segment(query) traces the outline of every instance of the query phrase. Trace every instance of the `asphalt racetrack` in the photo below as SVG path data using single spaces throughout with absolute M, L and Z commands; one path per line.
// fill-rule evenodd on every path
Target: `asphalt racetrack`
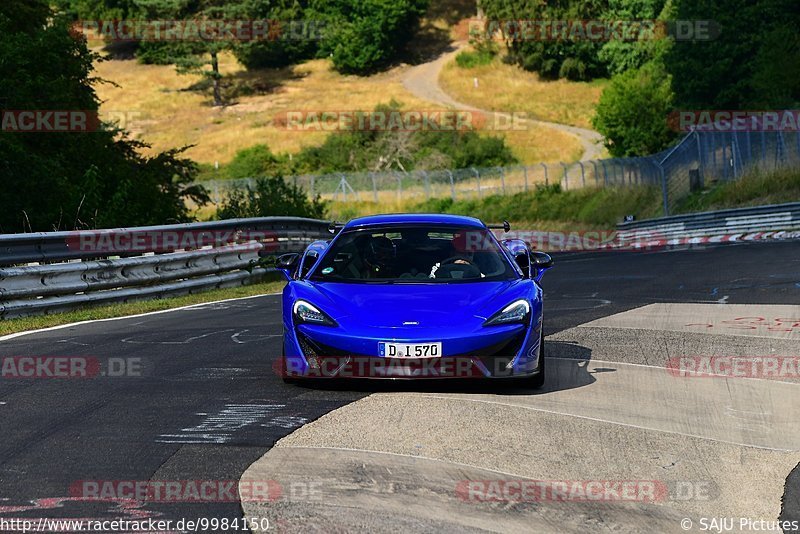
M 250 526 L 198 530 L 302 532 L 702 532 L 712 518 L 735 518 L 734 531 L 754 531 L 752 521 L 800 521 L 800 385 L 791 367 L 751 367 L 748 376 L 680 376 L 673 366 L 683 358 L 698 362 L 734 357 L 785 362 L 800 356 L 800 242 L 725 245 L 692 250 L 555 254 L 556 267 L 544 276 L 547 385 L 539 392 L 475 383 L 376 383 L 317 388 L 285 385 L 275 371 L 281 340 L 280 298 L 273 295 L 195 306 L 187 309 L 65 327 L 0 339 L 0 358 L 74 357 L 98 362 L 102 371 L 92 378 L 22 377 L 5 367 L 0 382 L 0 528 L 8 520 L 49 518 L 171 520 L 169 532 L 194 530 L 175 526 L 180 519 L 256 519 Z M 171 483 L 181 491 L 144 499 L 131 498 L 124 488 Z M 214 481 L 216 494 L 193 499 L 186 488 Z M 268 499 L 244 499 L 255 487 L 268 490 Z

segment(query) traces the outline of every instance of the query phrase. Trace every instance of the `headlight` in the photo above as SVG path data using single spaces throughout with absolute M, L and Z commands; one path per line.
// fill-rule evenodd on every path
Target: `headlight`
M 310 303 L 302 300 L 295 301 L 293 308 L 293 313 L 295 320 L 299 323 L 304 323 L 331 326 L 337 326 L 335 321 L 326 314 Z
M 528 321 L 531 308 L 530 304 L 525 300 L 517 300 L 492 316 L 484 324 L 484 326 L 497 325 L 515 323 L 524 323 Z

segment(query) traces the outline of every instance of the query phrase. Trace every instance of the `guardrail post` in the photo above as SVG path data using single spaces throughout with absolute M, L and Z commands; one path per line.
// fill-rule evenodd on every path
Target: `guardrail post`
M 397 180 L 398 187 L 397 192 L 397 197 L 398 203 L 401 199 L 402 195 L 402 179 L 399 173 L 399 171 L 394 171 L 395 176 Z
M 312 174 L 310 177 L 310 187 L 311 199 L 315 198 L 315 175 Z
M 568 178 L 567 167 L 565 163 L 564 162 L 560 162 L 560 164 L 563 168 L 563 177 L 565 185 L 565 191 L 569 190 L 568 189 Z
M 659 164 L 654 162 L 657 166 L 659 170 L 662 185 L 662 189 L 663 205 L 664 216 L 669 216 L 668 195 L 668 191 L 666 177 L 665 172 L 663 166 Z
M 592 160 L 591 163 L 593 166 L 595 181 L 596 188 L 597 187 L 599 187 L 599 177 L 597 167 L 597 162 L 594 160 Z
M 549 186 L 548 175 L 548 168 L 546 164 L 545 163 L 541 163 L 542 168 L 543 166 L 544 171 L 544 175 L 545 183 L 546 187 Z
M 478 194 L 479 198 L 482 197 L 481 184 L 480 175 L 478 171 L 473 166 L 471 169 L 474 173 L 477 179 L 477 184 Z
M 713 132 L 708 132 L 711 144 L 711 150 L 710 150 L 712 161 L 713 172 L 716 174 L 718 170 L 716 155 L 716 137 Z
M 701 179 L 704 180 L 704 173 L 705 175 L 704 166 L 704 161 L 703 154 L 699 132 L 696 130 L 694 130 L 694 136 L 695 134 L 698 156 L 698 163 Z
M 454 179 L 453 174 L 451 170 L 447 170 L 446 172 L 448 173 L 450 185 L 451 195 L 451 197 L 455 202 L 456 198 L 456 193 L 454 185 Z
M 500 171 L 501 181 L 501 185 L 503 194 L 505 195 L 506 191 L 505 176 L 505 172 L 503 167 L 497 167 Z
M 375 203 L 378 203 L 378 196 L 376 179 L 374 171 L 370 173 L 372 183 L 373 193 L 373 198 Z
M 528 171 L 527 166 L 523 166 L 524 180 L 524 191 L 527 192 L 528 190 Z M 798 136 L 798 140 L 800 140 L 800 136 Z
M 586 186 L 585 175 L 585 171 L 584 167 L 583 162 L 579 161 L 578 164 L 580 165 L 582 182 L 582 187 L 585 188 Z
M 426 200 L 430 200 L 430 183 L 428 173 L 425 171 L 421 171 L 422 174 L 424 179 L 424 184 L 426 196 Z
M 797 131 L 793 134 L 795 134 L 796 146 L 797 151 L 796 158 L 800 158 L 800 131 Z
M 724 180 L 727 181 L 729 180 L 729 169 L 731 165 L 731 161 L 728 152 L 728 146 L 727 141 L 723 138 L 723 151 L 724 173 Z

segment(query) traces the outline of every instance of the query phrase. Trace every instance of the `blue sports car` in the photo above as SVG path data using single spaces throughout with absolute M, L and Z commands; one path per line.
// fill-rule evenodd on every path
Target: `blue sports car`
M 488 226 L 473 217 L 434 214 L 396 214 L 370 216 L 352 220 L 342 227 L 332 226 L 333 239 L 314 242 L 301 254 L 286 254 L 277 258 L 277 266 L 289 281 L 283 292 L 283 320 L 284 328 L 282 374 L 287 382 L 307 378 L 479 378 L 508 379 L 534 389 L 543 386 L 545 374 L 541 276 L 554 263 L 546 253 L 534 252 L 521 240 L 498 240 Z

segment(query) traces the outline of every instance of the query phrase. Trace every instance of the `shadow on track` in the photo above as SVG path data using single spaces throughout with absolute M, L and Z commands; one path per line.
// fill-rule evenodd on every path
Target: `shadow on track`
M 587 371 L 588 363 L 591 359 L 591 350 L 578 344 L 560 341 L 546 341 L 546 377 L 545 386 L 538 390 L 521 387 L 517 382 L 501 379 L 387 379 L 316 379 L 299 381 L 297 387 L 321 390 L 351 391 L 375 393 L 384 392 L 458 393 L 517 395 L 543 394 L 586 386 L 596 382 L 593 374 L 601 370 Z

